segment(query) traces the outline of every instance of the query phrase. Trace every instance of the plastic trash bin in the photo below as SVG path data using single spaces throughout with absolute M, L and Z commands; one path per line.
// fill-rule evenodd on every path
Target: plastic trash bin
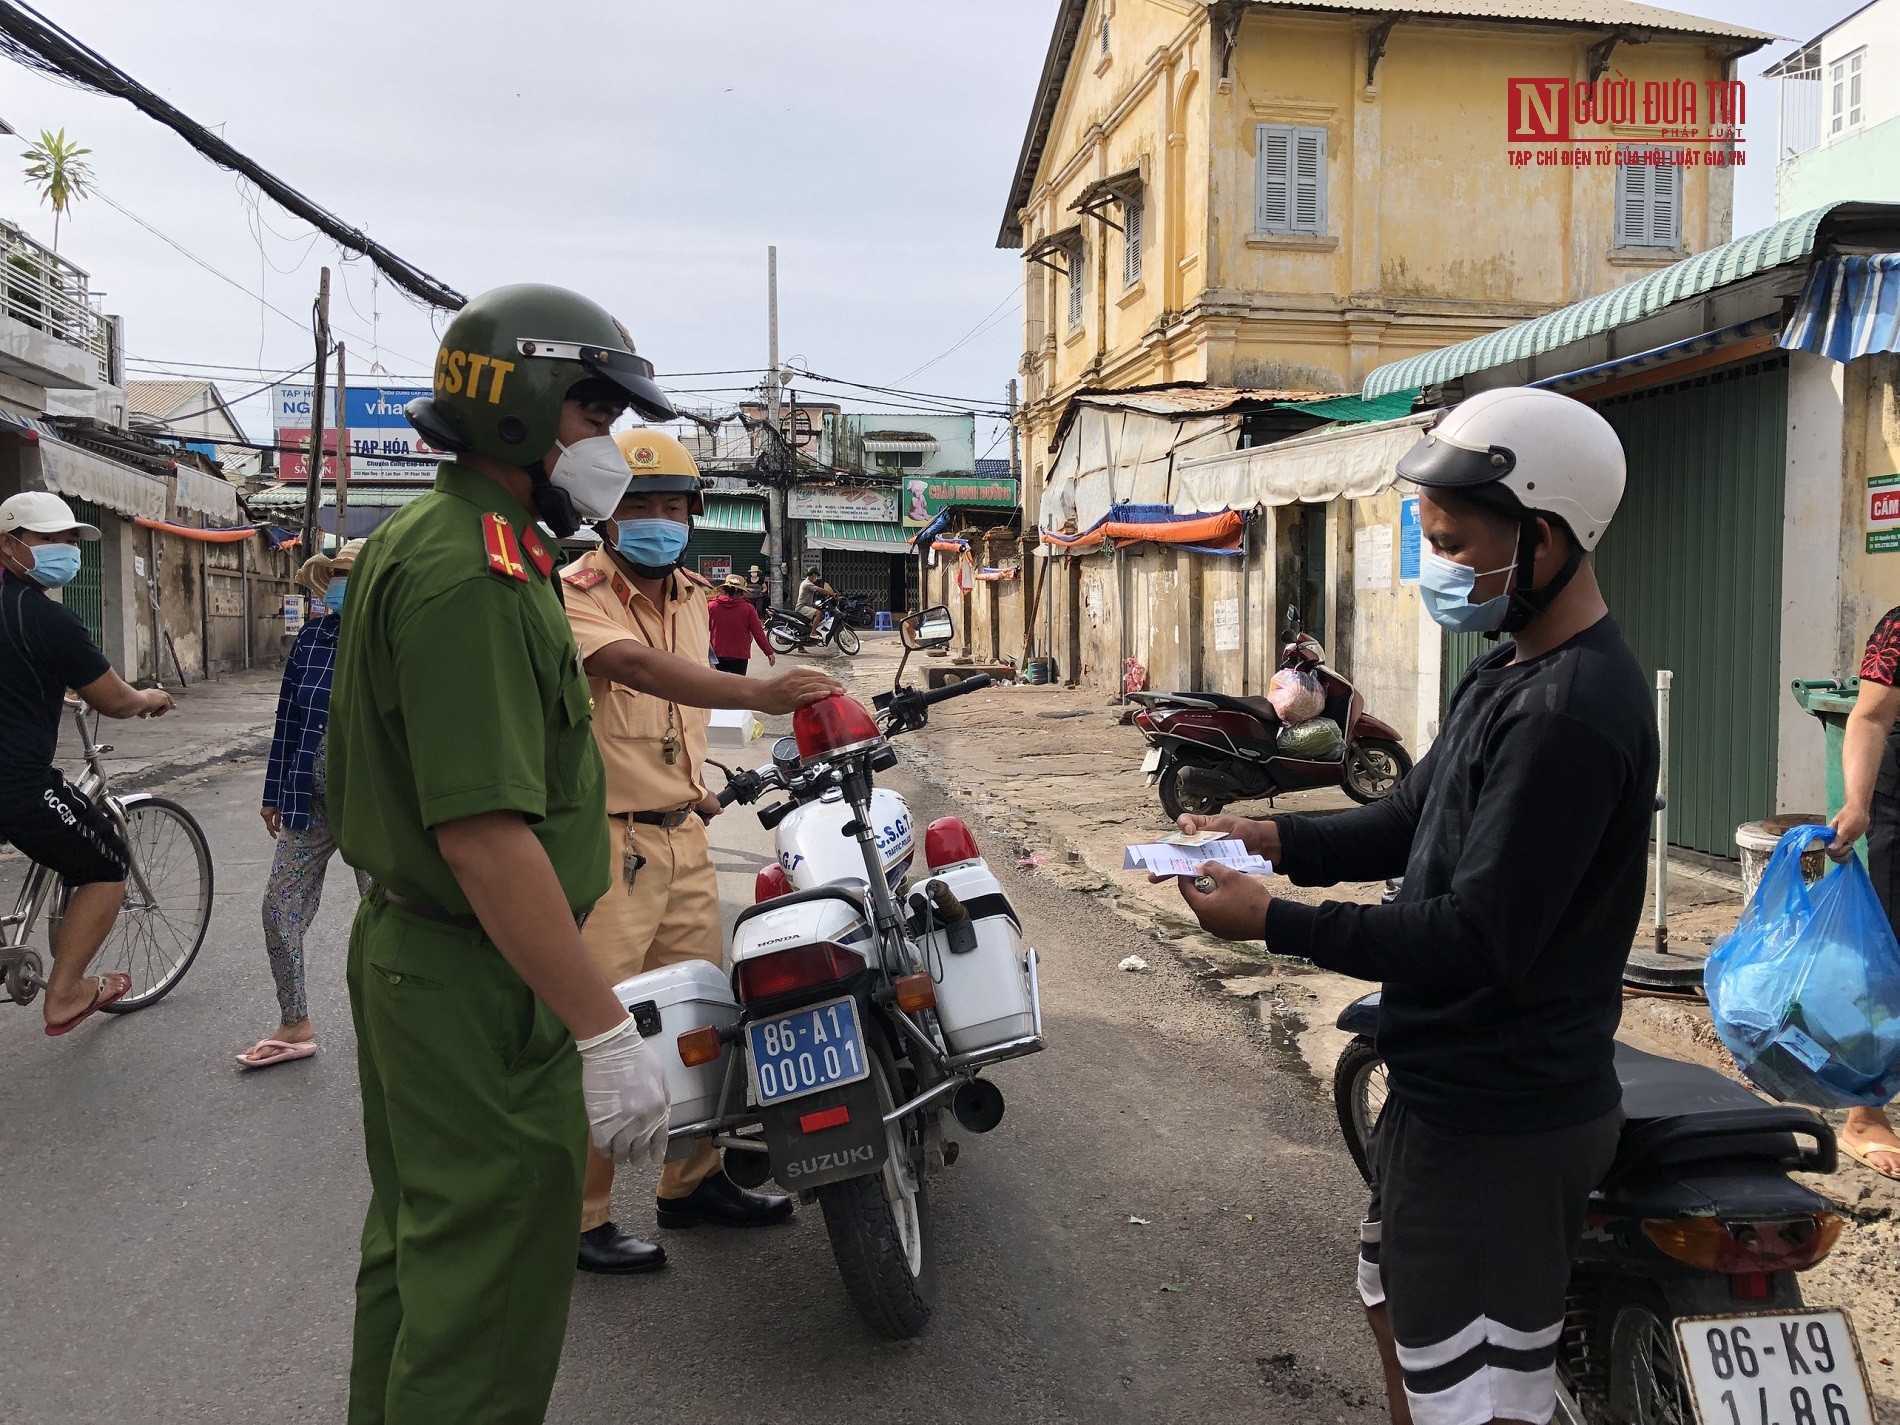
M 1826 740 L 1826 783 L 1827 815 L 1830 819 L 1841 810 L 1845 800 L 1842 758 L 1847 717 L 1857 701 L 1859 679 L 1797 679 L 1790 684 L 1797 703 L 1821 722 Z M 1864 862 L 1867 853 L 1864 839 L 1856 845 Z

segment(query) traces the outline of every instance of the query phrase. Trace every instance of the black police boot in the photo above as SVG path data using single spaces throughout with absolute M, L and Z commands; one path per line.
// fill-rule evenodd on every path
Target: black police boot
M 636 1274 L 657 1271 L 666 1265 L 667 1257 L 663 1247 L 642 1241 L 622 1231 L 610 1221 L 580 1234 L 577 1265 L 579 1270 L 599 1274 Z
M 753 1227 L 782 1223 L 793 1215 L 792 1199 L 784 1195 L 759 1193 L 739 1188 L 722 1170 L 708 1177 L 688 1196 L 676 1198 L 658 1198 L 657 1218 L 660 1228 L 690 1228 L 701 1224 L 734 1227 Z

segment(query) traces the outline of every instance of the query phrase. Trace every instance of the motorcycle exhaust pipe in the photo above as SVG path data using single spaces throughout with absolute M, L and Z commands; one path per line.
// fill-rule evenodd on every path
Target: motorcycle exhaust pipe
M 1180 788 L 1191 796 L 1218 798 L 1231 801 L 1259 795 L 1263 789 L 1243 782 L 1232 774 L 1222 769 L 1188 765 L 1181 768 L 1178 777 Z
M 951 1100 L 952 1112 L 961 1126 L 974 1133 L 986 1133 L 994 1129 L 1004 1117 L 1005 1103 L 1000 1090 L 988 1080 L 978 1078 L 967 1081 L 957 1089 Z
M 762 1144 L 760 1149 L 739 1151 L 729 1150 L 723 1154 L 724 1172 L 732 1182 L 743 1189 L 755 1190 L 765 1185 L 771 1175 L 772 1170 L 769 1152 L 762 1150 Z

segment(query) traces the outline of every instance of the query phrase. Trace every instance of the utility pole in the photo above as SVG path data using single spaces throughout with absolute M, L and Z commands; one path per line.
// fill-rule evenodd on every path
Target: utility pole
M 775 478 L 767 482 L 768 529 L 767 552 L 771 565 L 772 604 L 778 607 L 787 606 L 787 565 L 790 549 L 786 520 L 786 494 L 784 484 Z M 784 437 L 780 427 L 780 382 L 776 245 L 768 246 L 768 370 L 766 374 L 766 402 L 769 433 L 761 447 L 762 451 Z
M 346 368 L 346 353 L 344 344 L 339 342 L 336 351 L 338 421 L 337 426 L 337 455 L 334 498 L 336 537 L 339 549 L 348 539 L 347 508 L 348 483 L 351 463 Z
M 1021 468 L 1017 400 L 1018 387 L 1016 379 L 1012 378 L 1007 382 L 1007 403 L 1009 414 L 1010 467 L 1011 477 L 1020 481 L 1021 477 Z
M 307 471 L 306 501 L 302 531 L 302 544 L 307 558 L 322 552 L 319 519 L 326 389 L 325 385 L 329 350 L 330 268 L 321 268 L 315 325 L 316 358 L 314 366 L 310 440 Z

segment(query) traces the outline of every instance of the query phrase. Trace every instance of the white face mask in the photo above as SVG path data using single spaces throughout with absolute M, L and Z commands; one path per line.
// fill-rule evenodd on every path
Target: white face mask
M 614 439 L 608 435 L 584 438 L 570 445 L 555 444 L 560 453 L 549 474 L 550 483 L 569 494 L 576 515 L 585 521 L 596 521 L 610 518 L 632 479 L 632 472 Z

